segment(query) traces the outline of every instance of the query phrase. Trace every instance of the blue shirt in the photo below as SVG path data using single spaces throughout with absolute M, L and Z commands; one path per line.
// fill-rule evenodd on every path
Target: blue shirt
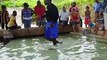
M 95 13 L 98 13 L 102 7 L 102 3 L 100 1 L 99 3 L 95 3 L 94 6 Z

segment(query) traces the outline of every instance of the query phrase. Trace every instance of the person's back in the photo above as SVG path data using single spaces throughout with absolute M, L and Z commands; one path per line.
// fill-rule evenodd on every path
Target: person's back
M 59 16 L 57 7 L 53 4 L 51 4 L 47 6 L 46 17 L 47 21 L 50 22 L 54 22 L 52 21 L 57 22 Z
M 14 20 L 15 22 L 16 18 L 15 16 L 11 16 L 9 22 L 8 23 L 8 27 L 14 26 L 15 25 Z
M 44 0 L 45 4 L 46 6 L 47 4 L 47 8 L 46 15 L 45 16 L 47 21 L 46 24 L 45 32 L 45 36 L 48 40 L 52 41 L 54 46 L 55 46 L 59 43 L 61 43 L 55 39 L 58 38 L 58 22 L 57 21 L 59 16 L 57 7 L 52 3 L 52 0 Z
M 42 4 L 41 6 L 35 6 L 34 11 L 37 16 L 42 17 L 45 13 L 45 8 Z

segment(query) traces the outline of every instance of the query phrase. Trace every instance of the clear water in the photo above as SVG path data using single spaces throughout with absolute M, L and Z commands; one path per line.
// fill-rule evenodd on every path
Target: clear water
M 0 60 L 107 60 L 107 43 L 105 39 L 95 38 L 94 36 L 90 37 L 89 36 L 86 40 L 85 37 L 80 38 L 82 37 L 78 35 L 61 35 L 58 39 L 58 40 L 63 42 L 62 44 L 58 44 L 58 46 L 57 47 L 53 47 L 52 42 L 48 41 L 43 37 L 30 38 L 24 39 L 20 39 L 14 40 L 9 43 L 4 47 L 1 49 L 0 50 Z

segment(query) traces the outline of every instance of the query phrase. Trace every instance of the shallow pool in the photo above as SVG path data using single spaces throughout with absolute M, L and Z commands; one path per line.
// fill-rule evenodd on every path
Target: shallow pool
M 65 35 L 61 35 L 58 39 L 58 40 L 63 42 L 62 44 L 58 44 L 57 47 L 54 47 L 52 44 L 52 42 L 48 41 L 43 37 L 30 38 L 24 39 L 25 38 L 21 39 L 17 39 L 10 42 L 4 47 L 1 49 L 0 50 L 0 60 L 107 60 L 107 44 L 106 39 L 97 38 L 96 39 L 94 35 L 90 37 L 86 38 L 88 37 L 77 35 L 67 34 Z

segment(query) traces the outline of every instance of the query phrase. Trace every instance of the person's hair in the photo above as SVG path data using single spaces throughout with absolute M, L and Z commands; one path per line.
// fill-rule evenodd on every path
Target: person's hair
M 12 14 L 12 15 L 17 14 L 17 11 L 14 10 Z
M 65 8 L 66 6 L 64 4 L 62 8 Z
M 17 13 L 14 9 L 13 13 Z
M 37 3 L 41 3 L 42 2 L 38 0 Z
M 2 9 L 6 9 L 6 6 L 4 5 L 1 6 Z
M 24 3 L 23 6 L 29 7 L 28 3 Z
M 86 10 L 88 8 L 89 10 L 89 6 L 86 6 Z
M 76 2 L 72 2 L 71 5 L 72 7 L 75 3 L 76 6 Z

